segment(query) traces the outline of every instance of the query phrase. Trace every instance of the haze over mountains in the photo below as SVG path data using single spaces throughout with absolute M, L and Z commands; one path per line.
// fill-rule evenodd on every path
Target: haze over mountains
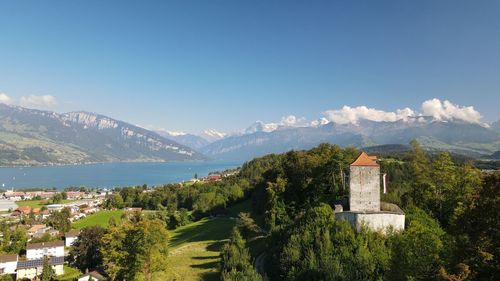
M 459 107 L 449 103 L 432 100 L 424 102 L 422 113 L 417 113 L 407 108 L 393 112 L 386 112 L 365 107 L 344 107 L 338 110 L 326 111 L 321 119 L 308 122 L 303 118 L 288 116 L 275 123 L 256 122 L 247 128 L 228 134 L 209 129 L 198 135 L 164 130 L 153 131 L 102 115 L 81 111 L 61 114 L 53 112 L 0 104 L 0 165 L 20 165 L 65 164 L 96 162 L 168 161 L 204 160 L 209 159 L 239 161 L 244 161 L 270 153 L 279 153 L 294 149 L 307 149 L 324 142 L 341 145 L 362 148 L 391 144 L 400 144 L 407 145 L 412 139 L 416 139 L 428 150 L 444 150 L 477 158 L 487 158 L 500 153 L 500 121 L 489 124 L 482 122 L 479 114 L 470 107 Z

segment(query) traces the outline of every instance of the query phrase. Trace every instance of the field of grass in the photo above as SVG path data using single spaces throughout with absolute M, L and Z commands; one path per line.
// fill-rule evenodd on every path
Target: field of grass
M 220 248 L 225 241 L 229 236 L 232 228 L 235 224 L 235 221 L 228 218 L 206 218 L 201 220 L 176 229 L 177 230 L 171 231 L 169 259 L 169 267 L 167 271 L 155 277 L 159 280 L 184 280 L 188 281 L 203 280 L 219 280 L 218 266 L 219 262 Z
M 66 265 L 64 265 L 64 274 L 56 277 L 56 280 L 59 281 L 70 281 L 74 280 L 83 274 L 77 269 Z
M 46 205 L 52 204 L 50 200 L 23 200 L 21 201 L 17 201 L 15 202 L 19 207 L 24 206 L 29 206 L 33 208 L 40 208 Z M 63 204 L 73 202 L 76 200 L 62 200 L 59 204 Z
M 72 228 L 77 229 L 81 229 L 88 226 L 98 225 L 107 229 L 109 220 L 113 217 L 118 220 L 120 219 L 124 212 L 124 210 L 104 210 L 90 215 L 82 219 L 76 221 L 72 224 Z

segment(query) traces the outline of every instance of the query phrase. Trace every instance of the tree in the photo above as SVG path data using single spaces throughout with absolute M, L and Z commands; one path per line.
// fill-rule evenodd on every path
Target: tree
M 261 231 L 260 227 L 259 227 L 249 213 L 241 212 L 238 215 L 238 219 L 237 223 L 238 229 L 242 232 L 243 236 L 248 238 L 248 237 L 259 234 Z
M 13 279 L 11 275 L 7 274 L 2 274 L 4 275 L 0 275 L 0 281 L 13 281 Z
M 43 266 L 42 273 L 40 277 L 40 280 L 43 281 L 50 281 L 54 280 L 55 273 L 52 267 L 50 266 L 48 257 L 46 256 L 44 256 L 43 261 Z
M 118 209 L 120 209 L 124 207 L 124 200 L 120 193 L 116 193 L 118 194 L 114 194 L 111 199 L 110 202 L 111 207 Z
M 56 229 L 62 232 L 68 232 L 71 228 L 71 220 L 70 222 L 71 211 L 68 207 L 64 207 L 61 211 L 56 211 L 51 214 L 48 219 L 48 224 L 52 226 Z
M 411 198 L 412 203 L 418 206 L 422 207 L 427 206 L 429 201 L 432 196 L 431 185 L 431 164 L 429 159 L 427 155 L 420 145 L 414 138 L 410 143 L 412 148 L 412 152 L 410 156 L 409 166 L 410 166 L 412 182 L 411 187 Z
M 261 280 L 260 275 L 254 270 L 250 261 L 250 255 L 247 248 L 245 248 L 245 242 L 237 228 L 235 226 L 231 234 L 229 242 L 223 245 L 221 252 L 222 281 L 256 281 Z
M 61 203 L 61 202 L 63 199 L 63 197 L 61 193 L 55 193 L 53 197 L 52 198 L 52 203 L 55 204 Z
M 33 243 L 48 242 L 56 239 L 49 233 L 44 233 L 41 237 L 37 238 L 35 237 L 30 240 L 30 243 Z
M 165 270 L 168 253 L 168 233 L 166 229 L 165 222 L 155 219 L 133 217 L 128 220 L 119 226 L 111 228 L 108 233 L 103 236 L 103 261 L 107 272 L 112 279 L 124 280 L 135 280 L 139 275 L 146 280 L 152 280 L 155 273 Z
M 13 231 L 6 224 L 2 231 L 3 235 L 2 244 L 2 248 L 4 252 L 20 254 L 21 251 L 25 248 L 28 238 L 26 232 L 26 230 L 20 227 L 16 227 Z
M 471 202 L 466 207 L 464 211 L 458 216 L 453 232 L 457 238 L 457 248 L 454 254 L 456 258 L 455 262 L 467 264 L 471 271 L 472 280 L 496 280 L 500 273 L 500 186 L 500 171 L 491 174 L 485 175 L 482 180 L 482 186 L 474 191 Z
M 105 229 L 99 226 L 88 226 L 90 227 L 83 228 L 77 239 L 74 243 L 70 252 L 68 259 L 71 264 L 79 269 L 83 272 L 87 270 L 91 271 L 98 268 L 102 265 L 103 261 L 102 252 L 102 238 L 105 233 Z
M 394 235 L 390 241 L 393 256 L 391 270 L 390 274 L 391 280 L 428 280 L 433 279 L 437 275 L 441 265 L 440 255 L 443 248 L 443 240 L 444 232 L 436 221 L 420 209 L 414 208 L 407 211 L 407 227 L 404 232 Z

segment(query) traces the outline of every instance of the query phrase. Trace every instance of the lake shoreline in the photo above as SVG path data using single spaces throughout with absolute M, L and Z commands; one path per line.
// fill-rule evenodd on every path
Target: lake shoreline
M 137 186 L 145 184 L 149 186 L 155 186 L 186 181 L 196 176 L 203 177 L 212 172 L 222 171 L 239 167 L 244 163 L 240 162 L 203 161 L 180 161 L 176 162 L 129 162 L 107 163 L 97 163 L 77 165 L 45 166 L 11 167 L 4 167 L 0 168 L 0 188 L 5 189 L 53 189 L 60 190 L 70 187 L 105 188 L 109 188 L 131 186 Z
M 139 161 L 133 160 L 135 161 L 114 161 L 106 162 L 108 161 L 103 162 L 103 161 L 94 162 L 72 163 L 58 163 L 40 164 L 20 165 L 22 164 L 16 165 L 0 165 L 0 169 L 3 168 L 23 168 L 27 167 L 31 168 L 32 167 L 50 167 L 71 166 L 87 165 L 104 164 L 110 164 L 133 163 L 173 163 L 180 162 L 178 163 L 191 162 L 207 162 L 218 161 L 216 160 L 186 160 L 182 161 L 178 160 L 171 161 L 165 160 L 146 160 L 142 161 L 138 160 Z

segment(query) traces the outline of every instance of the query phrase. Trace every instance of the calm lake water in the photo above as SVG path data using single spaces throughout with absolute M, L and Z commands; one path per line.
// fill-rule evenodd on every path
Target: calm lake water
M 122 186 L 130 186 L 146 184 L 150 186 L 184 181 L 193 178 L 195 173 L 200 177 L 206 176 L 209 172 L 220 171 L 240 166 L 243 163 L 206 161 L 208 162 L 178 162 L 156 163 L 113 163 L 65 166 L 31 167 L 0 168 L 0 188 L 4 185 L 3 189 L 18 188 L 46 188 L 55 187 L 60 189 L 72 186 L 80 186 L 108 188 Z

